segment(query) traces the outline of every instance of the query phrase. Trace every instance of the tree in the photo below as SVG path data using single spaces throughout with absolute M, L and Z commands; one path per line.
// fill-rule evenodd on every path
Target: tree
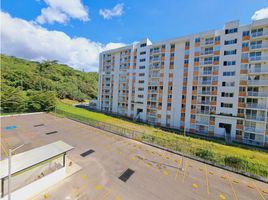
M 56 105 L 56 96 L 55 92 L 51 91 L 44 92 L 38 91 L 31 91 L 27 93 L 29 99 L 28 102 L 28 111 L 46 111 L 46 112 L 54 110 Z
M 26 104 L 27 99 L 25 95 L 22 90 L 19 89 L 21 88 L 14 88 L 2 83 L 1 86 L 1 112 L 22 112 L 26 110 L 27 109 Z

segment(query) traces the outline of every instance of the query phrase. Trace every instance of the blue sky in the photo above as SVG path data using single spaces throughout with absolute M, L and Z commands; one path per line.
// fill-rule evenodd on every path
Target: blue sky
M 174 0 L 125 0 L 119 1 L 109 0 L 68 0 L 74 4 L 70 5 L 61 5 L 61 2 L 66 2 L 67 0 L 8 0 L 2 2 L 2 12 L 9 15 L 6 20 L 16 26 L 14 19 L 18 18 L 30 24 L 36 29 L 43 28 L 50 36 L 54 30 L 65 33 L 69 37 L 71 42 L 75 38 L 81 38 L 86 39 L 88 43 L 98 43 L 100 50 L 106 49 L 107 45 L 111 43 L 128 44 L 141 39 L 147 37 L 153 41 L 157 41 L 176 37 L 188 34 L 205 31 L 212 29 L 221 29 L 225 22 L 238 19 L 241 24 L 246 24 L 251 22 L 251 18 L 256 11 L 268 7 L 268 0 L 262 0 L 187 0 L 182 1 Z M 32 56 L 36 53 L 31 51 L 30 55 L 20 55 L 14 50 L 6 50 L 7 55 L 13 52 L 17 56 L 35 60 L 38 59 L 50 59 L 54 56 L 40 55 Z M 37 20 L 37 17 L 41 15 L 42 9 L 47 9 L 55 13 L 60 16 L 62 21 L 53 21 L 49 13 L 46 15 L 47 19 L 44 18 Z M 93 62 L 88 62 L 89 67 L 85 62 L 85 67 L 92 71 L 97 70 L 97 59 Z M 100 14 L 100 10 L 109 9 L 111 13 L 106 13 L 110 19 L 106 19 Z M 78 68 L 75 63 L 77 61 L 68 62 L 58 56 L 58 60 Z M 117 4 L 121 5 L 114 10 L 112 10 Z M 77 49 L 75 51 L 78 55 L 80 50 Z M 11 39 L 8 35 L 5 39 Z M 87 51 L 91 52 L 90 46 Z M 75 61 L 81 58 L 74 58 Z M 1 29 L 6 29 L 3 25 Z M 24 31 L 29 33 L 29 29 Z M 28 34 L 23 34 L 26 38 Z M 28 45 L 26 43 L 26 51 Z M 113 47 L 117 45 L 109 45 Z M 21 41 L 16 42 L 21 44 Z

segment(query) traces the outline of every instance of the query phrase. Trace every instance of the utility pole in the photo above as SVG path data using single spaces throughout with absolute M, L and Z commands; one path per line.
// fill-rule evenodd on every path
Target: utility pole
M 18 149 L 24 146 L 26 144 L 23 144 L 19 146 L 14 149 L 9 149 L 8 164 L 8 200 L 11 200 L 11 172 L 12 174 L 11 169 L 11 163 L 12 153 L 16 151 Z

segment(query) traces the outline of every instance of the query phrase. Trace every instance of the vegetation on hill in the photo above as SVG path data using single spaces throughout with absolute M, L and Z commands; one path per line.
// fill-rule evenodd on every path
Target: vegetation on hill
M 268 156 L 267 151 L 258 149 L 248 148 L 248 149 L 237 146 L 230 146 L 211 141 L 188 137 L 186 137 L 161 130 L 157 128 L 146 125 L 136 123 L 113 117 L 100 113 L 90 111 L 72 106 L 62 102 L 58 102 L 56 109 L 56 114 L 76 119 L 79 121 L 86 122 L 90 120 L 95 120 L 112 125 L 116 125 L 120 127 L 138 131 L 142 133 L 140 140 L 152 143 L 177 151 L 204 159 L 220 165 L 226 166 L 268 178 Z
M 1 55 L 1 112 L 13 112 L 36 111 L 49 111 L 55 109 L 56 98 L 64 99 L 65 98 L 81 102 L 87 99 L 92 99 L 97 97 L 97 90 L 98 74 L 94 72 L 82 72 L 74 69 L 66 65 L 58 64 L 57 61 L 47 61 L 39 62 L 29 61 L 11 56 Z

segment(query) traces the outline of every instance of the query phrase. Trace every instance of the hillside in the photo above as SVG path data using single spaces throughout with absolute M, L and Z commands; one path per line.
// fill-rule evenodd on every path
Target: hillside
M 98 74 L 95 72 L 82 72 L 74 69 L 66 65 L 60 64 L 55 61 L 35 62 L 17 58 L 12 56 L 1 55 L 1 111 L 5 110 L 9 112 L 14 110 L 8 108 L 9 107 L 21 104 L 20 99 L 25 105 L 22 107 L 29 107 L 29 100 L 35 96 L 32 102 L 39 102 L 39 95 L 47 95 L 51 98 L 54 96 L 63 99 L 65 98 L 78 101 L 83 101 L 89 99 L 93 99 L 97 97 L 97 92 Z M 32 107 L 31 110 L 35 111 L 36 109 Z M 38 104 L 37 108 L 41 106 Z M 41 108 L 36 110 L 42 110 Z M 17 112 L 18 110 L 13 111 Z

